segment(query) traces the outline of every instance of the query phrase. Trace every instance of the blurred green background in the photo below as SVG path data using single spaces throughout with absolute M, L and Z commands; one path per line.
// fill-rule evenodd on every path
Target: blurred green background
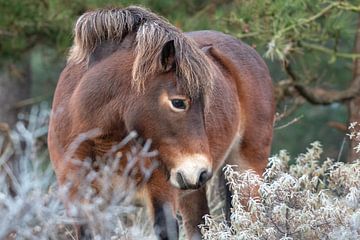
M 59 74 L 66 63 L 67 52 L 72 43 L 72 29 L 77 17 L 86 11 L 104 7 L 125 7 L 129 5 L 142 5 L 167 18 L 171 23 L 185 31 L 191 31 L 203 29 L 211 29 L 229 33 L 254 47 L 268 64 L 275 86 L 286 86 L 289 77 L 284 68 L 284 63 L 291 63 L 292 69 L 300 78 L 301 83 L 311 86 L 318 86 L 339 90 L 346 89 L 352 79 L 353 58 L 338 56 L 337 52 L 352 53 L 355 39 L 357 17 L 360 10 L 360 1 L 288 0 L 199 0 L 195 1 L 187 0 L 170 1 L 166 0 L 121 1 L 109 0 L 15 0 L 11 1 L 0 0 L 0 70 L 2 75 L 9 71 L 9 66 L 15 66 L 20 69 L 26 69 L 25 74 L 31 78 L 30 94 L 25 98 L 25 106 L 47 100 L 50 104 Z M 280 94 L 277 93 L 277 111 L 285 116 L 276 123 L 273 151 L 275 153 L 280 149 L 287 149 L 293 157 L 304 150 L 311 142 L 318 140 L 323 143 L 327 156 L 346 158 L 346 142 L 344 151 L 340 152 L 345 138 L 345 131 L 329 126 L 329 122 L 336 122 L 345 126 L 347 124 L 348 116 L 346 104 L 336 102 L 326 106 L 312 105 L 293 91 L 291 84 L 287 87 L 283 87 Z M 309 43 L 324 47 L 331 52 L 317 50 L 305 45 Z M 281 127 L 295 120 L 298 120 L 288 126 Z M 331 3 L 335 5 L 327 10 Z

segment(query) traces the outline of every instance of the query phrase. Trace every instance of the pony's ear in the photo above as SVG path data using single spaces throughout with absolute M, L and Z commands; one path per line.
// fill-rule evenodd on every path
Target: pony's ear
M 174 40 L 170 40 L 164 44 L 161 54 L 161 63 L 162 67 L 165 72 L 169 71 L 175 67 L 175 51 Z

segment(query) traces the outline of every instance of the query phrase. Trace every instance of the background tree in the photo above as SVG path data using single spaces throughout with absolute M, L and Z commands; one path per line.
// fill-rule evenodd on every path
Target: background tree
M 249 42 L 273 62 L 270 64 L 276 86 L 276 94 L 279 106 L 288 105 L 288 111 L 281 115 L 289 115 L 306 103 L 317 105 L 328 105 L 332 108 L 339 108 L 343 105 L 347 107 L 348 117 L 347 122 L 360 122 L 359 106 L 360 80 L 359 60 L 360 54 L 360 26 L 356 23 L 360 12 L 360 1 L 308 0 L 286 1 L 281 0 L 269 1 L 249 1 L 237 0 L 229 3 L 226 7 L 229 11 L 224 11 L 218 19 L 223 19 L 223 25 L 228 31 Z M 331 124 L 345 131 L 346 125 L 335 123 Z M 354 150 L 349 152 L 349 159 L 355 159 L 356 155 Z
M 25 105 L 22 101 L 31 98 L 31 94 L 33 74 L 31 66 L 32 52 L 35 48 L 41 46 L 58 50 L 64 50 L 70 43 L 72 17 L 84 11 L 71 1 L 49 1 L 21 0 L 10 1 L 0 0 L 0 7 L 1 11 L 0 18 L 0 100 L 2 106 L 0 109 L 0 121 L 13 126 L 17 120 L 17 115 L 22 106 Z

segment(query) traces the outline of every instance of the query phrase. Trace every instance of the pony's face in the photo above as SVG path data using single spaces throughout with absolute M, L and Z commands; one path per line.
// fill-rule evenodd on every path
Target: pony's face
M 194 98 L 189 97 L 180 86 L 173 70 L 162 73 L 147 81 L 144 93 L 139 96 L 129 112 L 126 125 L 132 130 L 136 130 L 144 139 L 152 139 L 154 148 L 158 149 L 160 161 L 167 170 L 170 176 L 170 181 L 173 186 L 182 189 L 195 189 L 200 187 L 205 184 L 212 175 L 212 160 L 210 154 L 208 140 L 205 128 L 204 101 L 202 95 Z

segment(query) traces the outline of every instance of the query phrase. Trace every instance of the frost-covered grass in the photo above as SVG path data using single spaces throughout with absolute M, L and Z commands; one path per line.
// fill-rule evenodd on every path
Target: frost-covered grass
M 134 188 L 127 182 L 125 186 L 118 184 L 116 188 L 108 184 L 111 180 L 122 156 L 111 159 L 102 159 L 97 166 L 97 171 L 92 170 L 90 163 L 85 161 L 83 167 L 82 200 L 72 199 L 67 209 L 61 200 L 66 199 L 70 186 L 58 187 L 45 146 L 49 112 L 46 107 L 41 106 L 33 108 L 31 114 L 21 116 L 20 121 L 7 137 L 4 134 L 0 135 L 0 239 L 75 239 L 72 223 L 86 223 L 96 239 L 155 239 L 152 229 L 152 225 L 144 208 L 133 205 Z M 321 158 L 322 149 L 320 143 L 314 142 L 306 153 L 300 155 L 293 165 L 289 165 L 290 156 L 284 150 L 270 159 L 269 166 L 262 179 L 251 172 L 236 172 L 232 166 L 225 167 L 225 174 L 234 193 L 230 227 L 220 213 L 223 205 L 219 192 L 212 189 L 208 190 L 212 215 L 205 217 L 205 224 L 201 226 L 205 239 L 356 239 L 360 239 L 360 160 L 347 164 Z M 143 156 L 152 155 L 148 143 L 141 150 L 134 149 L 127 155 L 128 159 L 136 159 L 139 154 Z M 354 123 L 350 127 L 349 137 L 360 141 L 359 125 Z M 90 186 L 94 181 L 102 183 L 101 192 L 96 192 Z M 114 151 L 137 136 L 131 133 Z M 19 163 L 18 170 L 14 172 L 10 169 L 10 164 L 15 160 Z M 119 178 L 119 183 L 127 181 L 124 178 Z M 214 179 L 211 186 L 216 186 Z
M 222 239 L 323 239 L 360 239 L 360 160 L 358 159 L 351 163 L 336 162 L 331 159 L 321 160 L 322 147 L 319 142 L 313 142 L 306 153 L 299 155 L 293 165 L 289 165 L 290 157 L 285 150 L 270 159 L 268 167 L 262 178 L 250 171 L 240 173 L 234 170 L 232 166 L 228 166 L 223 170 L 233 192 L 231 215 L 230 219 L 231 225 L 227 224 L 224 217 L 220 219 L 210 215 L 205 217 L 205 223 L 201 227 L 205 239 L 213 240 Z M 354 138 L 360 142 L 360 132 L 355 129 L 356 124 L 349 127 L 350 137 Z M 258 191 L 258 195 L 252 194 Z

